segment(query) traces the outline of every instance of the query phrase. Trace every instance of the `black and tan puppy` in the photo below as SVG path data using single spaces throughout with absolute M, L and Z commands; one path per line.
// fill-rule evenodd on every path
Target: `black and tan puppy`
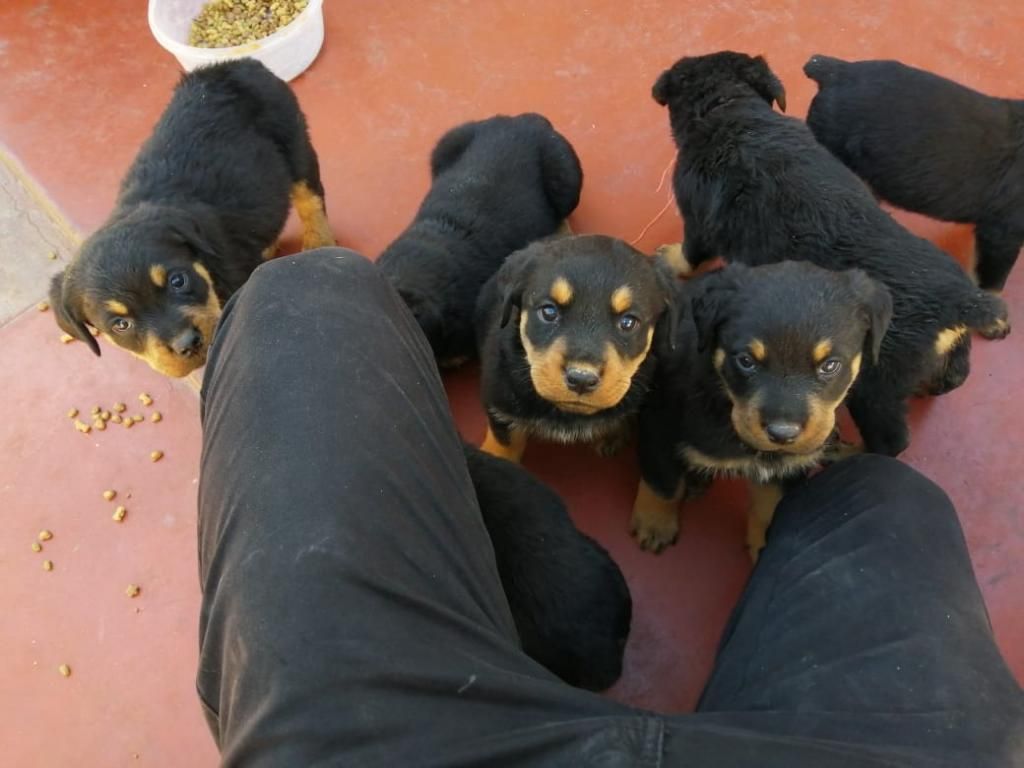
M 807 62 L 803 71 L 820 86 L 811 104 L 806 123 L 819 141 L 871 186 L 876 195 L 902 208 L 942 220 L 975 224 L 975 272 L 981 288 L 1001 291 L 1024 243 L 1024 101 L 988 96 L 937 75 L 893 61 L 848 62 L 816 54 Z
M 498 116 L 457 126 L 442 137 L 431 155 L 432 184 L 412 223 L 381 255 L 377 263 L 410 308 L 424 332 L 440 364 L 455 366 L 476 354 L 473 313 L 480 290 L 511 253 L 558 231 L 579 201 L 583 176 L 576 152 L 544 116 L 530 113 L 512 117 Z
M 735 264 L 690 281 L 680 290 L 678 323 L 673 333 L 674 350 L 661 350 L 659 369 L 639 417 L 641 480 L 632 516 L 632 531 L 642 548 L 657 552 L 675 540 L 678 530 L 678 502 L 695 485 L 701 487 L 709 477 L 738 476 L 750 481 L 752 503 L 747 544 L 755 559 L 785 482 L 800 479 L 837 449 L 836 410 L 860 384 L 859 375 L 874 366 L 891 318 L 892 303 L 887 289 L 860 270 L 833 272 L 806 262 L 786 262 L 753 268 Z
M 571 685 L 599 691 L 610 687 L 621 675 L 623 655 L 630 629 L 632 606 L 629 590 L 619 568 L 602 547 L 575 527 L 558 495 L 519 466 L 466 445 L 466 460 L 484 522 L 493 544 L 498 571 L 525 653 Z
M 325 216 L 318 164 L 298 102 L 289 87 L 256 60 L 242 60 L 199 69 L 183 77 L 149 139 L 145 142 L 122 183 L 115 210 L 104 225 L 88 238 L 64 273 L 53 279 L 50 298 L 60 328 L 101 354 L 88 326 L 98 329 L 111 342 L 130 351 L 161 373 L 180 378 L 203 364 L 223 303 L 241 286 L 275 244 L 293 203 L 303 223 L 303 248 L 334 244 Z
M 662 247 L 661 254 L 683 274 L 715 255 L 750 266 L 788 260 L 806 260 L 833 270 L 860 269 L 889 289 L 893 306 L 892 324 L 882 343 L 877 364 L 865 368 L 848 406 L 869 451 L 896 456 L 909 444 L 905 400 L 917 391 L 944 392 L 961 384 L 968 374 L 970 333 L 974 330 L 990 338 L 1002 338 L 1010 329 L 1005 302 L 975 286 L 955 261 L 935 245 L 910 233 L 880 208 L 864 184 L 818 142 L 803 123 L 772 111 L 772 101 L 785 105 L 783 87 L 762 58 L 727 52 L 681 60 L 659 77 L 653 89 L 654 99 L 669 107 L 672 130 L 680 151 L 674 177 L 675 194 L 685 221 L 684 244 Z
M 480 343 L 482 400 L 490 424 L 483 450 L 518 462 L 530 435 L 562 443 L 593 442 L 603 452 L 614 452 L 627 438 L 656 363 L 649 353 L 656 324 L 672 303 L 671 276 L 648 258 L 620 240 L 597 235 L 564 238 L 537 243 L 513 255 L 482 291 L 477 311 L 477 330 Z

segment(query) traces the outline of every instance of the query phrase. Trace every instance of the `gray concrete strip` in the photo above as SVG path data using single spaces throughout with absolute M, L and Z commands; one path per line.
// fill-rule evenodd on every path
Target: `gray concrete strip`
M 0 148 L 0 325 L 46 297 L 50 276 L 68 264 L 80 241 L 80 236 L 65 220 L 53 204 L 11 155 Z

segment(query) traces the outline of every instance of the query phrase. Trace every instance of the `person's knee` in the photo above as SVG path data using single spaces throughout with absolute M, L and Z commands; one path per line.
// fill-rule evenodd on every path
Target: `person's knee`
M 245 294 L 257 294 L 267 291 L 277 296 L 292 290 L 304 291 L 309 286 L 337 283 L 341 285 L 352 285 L 366 281 L 380 281 L 384 278 L 369 260 L 355 251 L 338 247 L 325 247 L 293 255 L 279 257 L 268 261 L 258 267 L 251 275 L 244 288 Z
M 881 523 L 891 529 L 906 527 L 925 531 L 950 526 L 960 530 L 955 509 L 946 493 L 932 481 L 902 461 L 881 455 L 865 454 L 852 457 L 833 465 L 784 499 L 781 507 L 795 507 L 798 515 L 829 515 L 847 521 L 854 518 L 877 517 Z

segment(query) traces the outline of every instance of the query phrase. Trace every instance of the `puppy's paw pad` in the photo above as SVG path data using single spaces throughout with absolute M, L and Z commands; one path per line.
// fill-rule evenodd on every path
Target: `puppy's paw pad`
M 655 519 L 634 515 L 631 524 L 631 534 L 636 540 L 641 549 L 657 554 L 667 547 L 676 543 L 678 536 L 678 520 Z
M 1011 331 L 1011 326 L 1009 320 L 999 320 L 991 325 L 981 329 L 978 332 L 983 338 L 991 340 L 1000 340 L 1007 337 Z

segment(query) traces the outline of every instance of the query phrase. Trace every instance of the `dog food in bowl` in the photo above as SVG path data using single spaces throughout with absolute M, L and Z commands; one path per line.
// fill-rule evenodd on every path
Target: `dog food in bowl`
M 308 5 L 308 0 L 211 0 L 202 9 L 192 23 L 188 41 L 191 46 L 203 48 L 222 48 L 251 43 L 268 36 L 291 22 Z

